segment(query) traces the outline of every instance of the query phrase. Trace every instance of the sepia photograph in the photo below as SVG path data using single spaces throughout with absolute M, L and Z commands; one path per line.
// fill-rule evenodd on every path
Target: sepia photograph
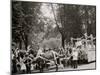
M 11 3 L 11 51 L 11 73 L 14 74 L 29 74 L 40 73 L 59 72 L 76 71 L 87 70 L 96 70 L 96 6 L 94 5 L 69 4 L 57 3 L 42 2 L 26 1 L 20 1 L 12 0 Z

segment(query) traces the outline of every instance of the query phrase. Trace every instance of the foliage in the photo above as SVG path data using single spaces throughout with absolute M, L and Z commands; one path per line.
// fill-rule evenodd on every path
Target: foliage
M 96 7 L 94 6 L 81 5 L 61 4 L 59 4 L 43 3 L 31 2 L 13 1 L 12 6 L 12 41 L 19 43 L 20 48 L 22 48 L 22 47 L 23 42 L 25 46 L 25 50 L 29 44 L 34 46 L 32 47 L 39 46 L 45 40 L 50 40 L 52 38 L 58 39 L 60 38 L 60 44 L 62 41 L 62 47 L 64 47 L 65 42 L 69 42 L 71 37 L 77 38 L 78 37 L 82 37 L 84 33 L 88 33 L 88 35 L 93 34 L 95 37 L 96 33 L 96 30 L 95 32 L 96 26 Z M 50 14 L 48 17 L 47 15 L 45 16 L 46 13 L 44 15 L 42 9 L 43 5 L 46 9 L 49 9 L 49 11 L 46 12 Z M 59 36 L 60 34 L 60 37 L 57 37 Z M 53 14 L 53 19 L 52 17 Z
M 13 10 L 12 15 L 12 36 L 13 34 L 12 38 L 13 40 L 11 41 L 19 42 L 20 46 L 21 49 L 21 45 L 23 41 L 25 45 L 26 50 L 28 45 L 28 44 L 30 41 L 29 42 L 30 37 L 28 37 L 32 34 L 37 34 L 45 29 L 43 27 L 44 24 L 43 21 L 42 22 L 40 18 L 39 20 L 39 14 L 41 13 L 39 9 L 40 9 L 41 3 L 37 3 L 23 2 L 19 1 L 21 2 L 17 1 L 14 1 L 12 4 L 12 12 Z M 34 38 L 34 35 L 33 36 Z
M 69 5 L 62 4 L 58 4 L 58 6 L 56 12 L 57 16 L 55 17 L 58 24 L 57 27 L 58 25 L 58 29 L 62 36 L 62 45 L 64 48 L 64 42 L 66 39 L 66 42 L 69 42 L 71 37 L 77 38 L 78 37 L 82 37 L 84 33 L 88 33 L 88 35 L 93 34 L 95 37 L 96 22 L 95 24 L 96 20 L 96 16 L 95 18 L 96 11 L 95 13 L 96 9 L 95 6 L 78 5 L 71 5 L 67 4 Z M 53 8 L 53 4 L 52 7 L 54 13 L 55 10 Z M 85 28 L 82 27 L 85 26 Z

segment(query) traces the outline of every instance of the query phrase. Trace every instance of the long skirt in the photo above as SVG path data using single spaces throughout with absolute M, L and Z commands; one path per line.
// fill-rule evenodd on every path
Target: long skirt
M 26 70 L 26 66 L 23 62 L 21 65 L 21 70 Z

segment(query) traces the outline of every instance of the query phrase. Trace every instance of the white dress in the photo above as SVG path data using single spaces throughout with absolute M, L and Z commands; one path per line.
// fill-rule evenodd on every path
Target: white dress
M 78 52 L 76 51 L 74 52 L 73 53 L 73 60 L 78 60 Z
M 34 70 L 35 65 L 31 64 L 31 70 Z
M 22 70 L 26 70 L 26 65 L 23 63 L 22 62 L 21 69 Z
M 20 60 L 21 70 L 26 70 L 26 65 L 24 63 L 24 59 L 20 58 Z

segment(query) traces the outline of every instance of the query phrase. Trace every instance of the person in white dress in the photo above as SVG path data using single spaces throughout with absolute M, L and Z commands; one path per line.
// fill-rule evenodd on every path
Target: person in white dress
M 74 47 L 72 52 L 73 60 L 72 58 L 73 62 L 72 65 L 73 63 L 73 68 L 77 68 L 78 66 L 77 62 L 78 58 L 78 50 L 75 48 Z
M 23 73 L 25 73 L 26 69 L 26 66 L 24 62 L 25 62 L 25 57 L 21 58 L 20 59 L 21 71 Z

